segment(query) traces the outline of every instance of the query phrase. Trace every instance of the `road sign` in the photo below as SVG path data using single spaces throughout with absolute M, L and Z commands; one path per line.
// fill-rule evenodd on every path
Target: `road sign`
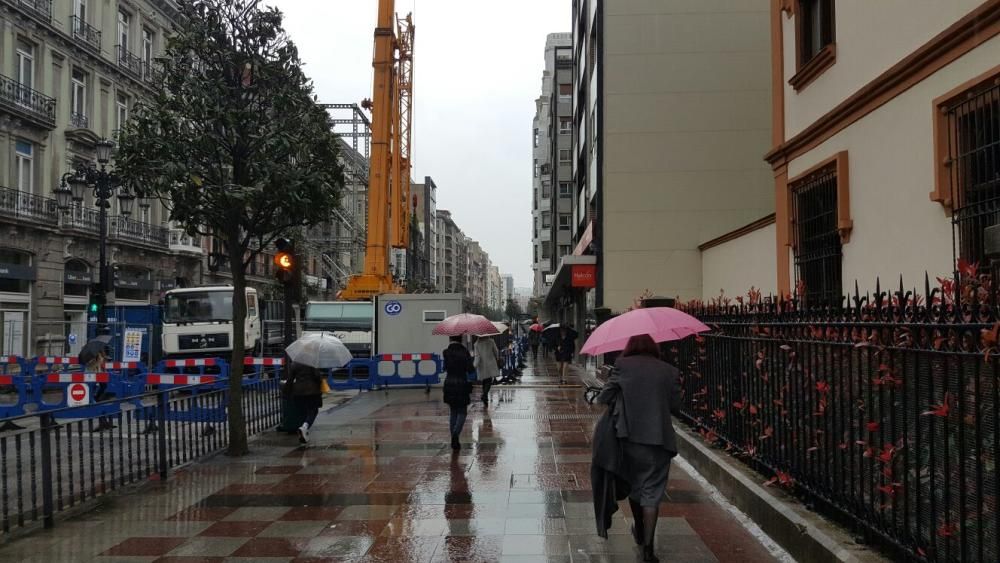
M 67 386 L 67 406 L 73 407 L 76 406 L 81 406 L 90 404 L 90 389 L 88 385 L 83 383 L 75 383 Z
M 393 300 L 385 303 L 384 310 L 389 316 L 396 316 L 400 314 L 402 310 L 402 304 L 398 301 Z
M 72 345 L 76 343 L 77 339 L 77 337 L 75 333 L 70 333 L 67 338 L 68 342 L 68 343 Z
M 123 345 L 122 361 L 127 362 L 134 362 L 141 361 L 142 343 L 142 332 L 129 326 L 124 332 Z

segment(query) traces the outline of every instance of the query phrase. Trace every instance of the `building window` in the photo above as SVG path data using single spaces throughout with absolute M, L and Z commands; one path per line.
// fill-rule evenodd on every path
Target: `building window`
M 551 213 L 547 211 L 542 211 L 542 228 L 545 229 L 551 228 Z
M 66 262 L 64 266 L 65 273 L 64 280 L 64 296 L 88 297 L 91 280 L 90 268 L 86 263 L 78 259 L 73 259 Z
M 538 178 L 540 174 L 540 169 L 538 161 L 538 159 L 534 159 L 534 165 L 533 176 L 534 178 Z
M 423 323 L 437 323 L 442 321 L 446 318 L 447 312 L 442 310 L 423 310 Z
M 796 16 L 796 74 L 788 81 L 797 92 L 802 89 L 835 62 L 835 29 L 834 0 L 798 0 Z
M 143 64 L 143 74 L 147 76 L 151 69 L 153 58 L 154 33 L 149 29 L 144 27 L 142 30 L 142 43 L 141 56 Z
M 16 53 L 16 79 L 18 91 L 16 97 L 19 104 L 31 105 L 31 89 L 34 84 L 33 80 L 34 72 L 33 46 L 25 41 L 19 39 L 17 42 Z
M 571 149 L 559 149 L 559 163 L 567 163 L 571 162 Z
M 797 280 L 804 288 L 804 297 L 808 305 L 835 305 L 841 303 L 842 244 L 846 238 L 844 231 L 846 225 L 839 212 L 846 202 L 841 201 L 841 171 L 846 175 L 846 153 L 841 153 L 835 161 L 826 163 L 790 182 L 793 224 L 794 250 Z
M 1000 224 L 1000 83 L 996 82 L 997 70 L 983 82 L 976 78 L 978 85 L 951 96 L 949 100 L 938 104 L 940 119 L 935 124 L 939 167 L 935 191 L 931 198 L 944 203 L 953 202 L 954 210 L 952 217 L 955 236 L 958 245 L 957 256 L 971 263 L 985 264 L 989 262 L 986 252 L 984 237 L 986 229 Z
M 18 293 L 29 294 L 31 291 L 31 280 L 25 279 L 31 276 L 17 275 L 11 275 L 0 278 L 0 293 Z M 25 269 L 32 265 L 31 255 L 20 251 L 0 248 L 0 263 Z
M 71 124 L 76 127 L 83 128 L 88 128 L 86 107 L 87 101 L 87 76 L 82 70 L 75 68 L 72 70 L 71 91 Z
M 559 198 L 571 198 L 572 194 L 571 182 L 559 182 Z
M 118 43 L 123 51 L 129 51 L 129 40 L 130 14 L 122 10 L 118 10 L 117 31 Z
M 542 186 L 542 199 L 551 199 L 551 183 L 543 181 Z
M 539 146 L 539 129 L 535 128 L 533 132 L 533 147 L 536 148 Z
M 16 185 L 18 190 L 24 192 L 33 193 L 33 147 L 32 143 L 21 140 L 16 140 L 15 145 L 15 163 Z
M 550 253 L 551 245 L 550 241 L 542 241 L 541 245 L 542 247 L 542 260 L 544 261 L 550 259 Z
M 129 96 L 123 92 L 116 92 L 116 113 L 115 130 L 118 131 L 124 126 L 128 119 L 129 107 Z
M 559 214 L 559 231 L 570 231 L 571 227 L 571 214 Z
M 572 83 L 560 83 L 559 86 L 559 93 L 560 99 L 565 101 L 570 99 L 572 95 Z
M 573 123 L 571 117 L 559 117 L 559 133 L 563 135 L 569 135 L 572 131 L 572 127 Z
M 87 21 L 87 0 L 75 0 L 74 5 L 74 14 L 82 23 Z
M 559 257 L 561 258 L 565 256 L 569 255 L 573 252 L 570 245 L 559 245 Z

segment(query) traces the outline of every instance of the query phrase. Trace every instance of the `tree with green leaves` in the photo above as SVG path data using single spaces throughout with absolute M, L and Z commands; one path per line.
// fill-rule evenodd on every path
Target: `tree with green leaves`
M 178 0 L 181 17 L 168 41 L 154 95 L 138 102 L 120 135 L 116 166 L 124 178 L 145 195 L 157 196 L 167 204 L 172 218 L 192 234 L 199 233 L 220 239 L 227 256 L 233 280 L 233 336 L 229 386 L 229 455 L 239 456 L 249 452 L 242 405 L 246 274 L 249 266 L 275 239 L 295 229 L 328 220 L 339 203 L 344 181 L 335 135 L 331 131 L 326 111 L 317 104 L 310 81 L 303 72 L 297 50 L 282 27 L 282 14 L 258 0 Z
M 512 323 L 516 322 L 522 315 L 523 317 L 523 312 L 519 304 L 515 299 L 512 298 L 507 301 L 507 304 L 505 310 L 505 314 L 507 319 Z

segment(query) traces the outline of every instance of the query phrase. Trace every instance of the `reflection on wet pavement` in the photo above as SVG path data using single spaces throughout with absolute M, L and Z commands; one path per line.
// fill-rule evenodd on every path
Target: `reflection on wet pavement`
M 472 406 L 458 455 L 448 448 L 447 407 L 440 402 L 440 390 L 396 390 L 363 394 L 339 409 L 321 414 L 307 450 L 298 448 L 295 436 L 269 434 L 254 442 L 251 456 L 237 460 L 221 456 L 178 472 L 169 481 L 133 494 L 113 497 L 107 506 L 0 547 L 0 561 L 47 561 L 212 562 L 232 561 L 429 562 L 597 562 L 638 560 L 629 532 L 628 508 L 618 512 L 608 541 L 596 537 L 590 490 L 590 432 L 600 409 L 583 402 L 581 388 L 554 386 L 554 367 L 542 361 L 537 369 L 527 368 L 523 385 L 494 387 L 490 407 Z M 684 473 L 674 468 L 658 529 L 658 552 L 664 561 L 706 562 L 711 561 L 773 561 L 768 552 Z

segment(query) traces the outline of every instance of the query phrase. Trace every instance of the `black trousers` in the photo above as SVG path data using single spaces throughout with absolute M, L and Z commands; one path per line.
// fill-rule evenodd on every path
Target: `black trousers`
M 485 379 L 481 382 L 483 390 L 482 391 L 482 399 L 485 400 L 487 399 L 490 389 L 494 382 L 494 378 Z

